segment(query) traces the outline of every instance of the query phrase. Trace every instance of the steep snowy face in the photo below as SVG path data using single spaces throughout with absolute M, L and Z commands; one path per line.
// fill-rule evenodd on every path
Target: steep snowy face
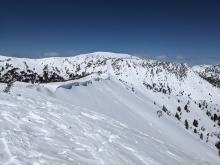
M 220 88 L 220 65 L 218 64 L 216 65 L 206 65 L 194 66 L 192 69 L 196 72 L 203 78 L 209 82 L 213 85 Z

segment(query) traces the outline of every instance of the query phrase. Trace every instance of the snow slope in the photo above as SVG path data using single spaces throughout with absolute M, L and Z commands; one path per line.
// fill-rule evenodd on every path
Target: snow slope
M 16 82 L 8 94 L 0 92 L 0 140 L 0 146 L 4 149 L 0 154 L 0 159 L 2 164 L 93 164 L 181 164 L 219 164 L 220 160 L 215 144 L 220 140 L 220 104 L 220 89 L 215 87 L 198 74 L 195 70 L 184 64 L 170 63 L 147 59 L 143 59 L 125 54 L 119 54 L 104 52 L 90 53 L 73 57 L 60 57 L 40 59 L 33 59 L 0 57 L 0 81 L 4 82 L 0 86 L 2 92 L 6 86 L 6 82 L 21 81 L 29 83 Z
M 218 64 L 216 65 L 207 65 L 193 66 L 192 69 L 196 72 L 203 78 L 209 82 L 213 85 L 217 87 L 220 87 L 220 65 Z
M 0 94 L 0 125 L 1 133 L 0 142 L 1 150 L 0 155 L 2 164 L 89 164 L 165 164 L 219 164 L 220 159 L 217 155 L 216 150 L 200 140 L 192 134 L 184 130 L 183 126 L 176 121 L 168 116 L 159 118 L 156 113 L 157 107 L 137 90 L 136 94 L 128 90 L 117 80 L 111 79 L 109 80 L 92 81 L 86 86 L 75 86 L 71 89 L 66 88 L 68 85 L 60 87 L 54 93 L 48 91 L 48 88 L 40 86 L 21 84 L 15 84 L 12 94 Z

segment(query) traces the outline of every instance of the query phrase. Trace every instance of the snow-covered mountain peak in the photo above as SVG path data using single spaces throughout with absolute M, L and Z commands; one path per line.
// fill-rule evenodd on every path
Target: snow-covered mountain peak
M 117 53 L 109 52 L 104 52 L 98 51 L 100 52 L 96 52 L 85 54 L 77 55 L 78 57 L 81 56 L 81 57 L 84 56 L 88 57 L 101 58 L 131 58 L 132 56 L 128 54 Z

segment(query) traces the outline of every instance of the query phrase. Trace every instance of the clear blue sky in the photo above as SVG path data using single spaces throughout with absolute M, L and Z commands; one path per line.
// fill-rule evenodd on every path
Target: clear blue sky
M 190 63 L 220 63 L 220 0 L 153 0 L 149 1 L 129 0 L 72 0 L 0 0 L 0 54 L 11 56 L 26 57 L 44 57 L 52 54 L 66 56 L 87 52 L 102 51 L 122 52 L 145 56 L 157 56 L 157 58 L 166 58 L 167 56 L 171 59 L 184 60 Z

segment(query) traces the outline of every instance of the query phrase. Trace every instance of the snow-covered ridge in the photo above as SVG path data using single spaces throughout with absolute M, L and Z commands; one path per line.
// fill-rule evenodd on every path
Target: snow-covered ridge
M 220 64 L 216 64 L 218 65 L 200 65 L 192 67 L 192 69 L 196 72 L 203 78 L 209 82 L 213 85 L 217 87 L 220 87 Z
M 49 164 L 74 164 L 78 163 L 87 164 L 150 164 L 154 165 L 165 164 L 214 164 L 219 165 L 218 149 L 214 144 L 220 144 L 220 89 L 214 87 L 196 71 L 195 67 L 192 69 L 186 65 L 140 58 L 128 55 L 103 52 L 90 53 L 71 57 L 59 57 L 35 59 L 0 57 L 0 81 L 0 91 L 12 91 L 7 94 L 0 92 L 0 130 L 4 133 L 0 133 L 0 147 L 4 149 L 0 154 L 0 163 L 30 164 L 30 162 Z
M 177 67 L 178 70 L 180 65 L 175 64 L 176 69 L 173 69 L 174 64 L 171 63 L 161 62 L 154 60 L 144 60 L 134 56 L 126 54 L 113 53 L 107 52 L 95 52 L 88 54 L 83 54 L 71 57 L 51 57 L 39 59 L 18 58 L 1 56 L 0 59 L 0 69 L 1 77 L 0 81 L 4 82 L 8 80 L 3 80 L 4 74 L 8 71 L 12 69 L 18 70 L 17 74 L 19 75 L 19 71 L 23 73 L 24 72 L 32 72 L 41 75 L 43 74 L 43 69 L 47 69 L 44 67 L 48 67 L 49 75 L 53 72 L 67 80 L 71 79 L 71 77 L 68 77 L 68 74 L 80 70 L 88 71 L 89 69 L 94 71 L 97 70 L 101 71 L 105 69 L 106 66 L 108 66 L 108 71 L 110 71 L 109 65 L 122 64 L 124 65 L 120 67 L 131 67 L 135 68 L 137 66 L 141 65 L 141 67 L 150 67 L 152 68 L 157 66 L 162 69 L 163 65 L 166 65 L 165 69 L 175 72 Z M 21 75 L 24 77 L 28 75 Z M 125 60 L 125 65 L 124 63 Z M 22 81 L 24 80 L 19 80 Z
M 69 57 L 54 57 L 39 59 L 34 59 L 5 57 L 1 57 L 0 64 L 0 82 L 5 82 L 16 81 L 38 83 L 60 82 L 79 79 L 88 76 L 98 76 L 109 75 L 114 77 L 121 81 L 126 82 L 135 86 L 144 86 L 149 89 L 156 91 L 156 92 L 171 93 L 178 95 L 190 95 L 194 98 L 202 100 L 210 97 L 207 88 L 213 90 L 210 84 L 205 81 L 185 64 L 180 64 L 147 59 L 141 59 L 137 57 L 126 54 L 122 54 L 105 52 L 94 52 L 96 53 L 85 54 Z M 200 92 L 195 88 L 199 88 Z
M 87 57 L 104 58 L 130 58 L 134 57 L 135 58 L 139 58 L 134 56 L 133 56 L 129 54 L 121 53 L 106 52 L 102 52 L 100 51 L 98 52 L 88 53 L 76 55 L 71 57 L 53 57 L 37 58 L 38 59 L 32 58 L 26 58 L 16 57 L 12 57 L 8 56 L 0 55 L 0 60 L 4 60 L 8 59 L 19 60 L 19 59 L 24 60 L 39 60 L 48 59 L 48 60 L 52 59 L 56 59 L 71 58 L 69 59 L 73 58 L 77 58 L 75 57 L 80 58 L 78 57 L 83 58 Z

